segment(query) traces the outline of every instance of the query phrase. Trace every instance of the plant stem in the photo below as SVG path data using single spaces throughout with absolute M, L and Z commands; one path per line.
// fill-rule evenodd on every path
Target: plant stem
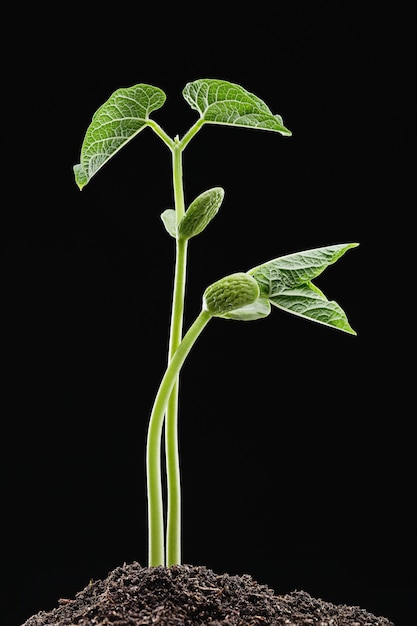
M 165 443 L 167 486 L 167 517 L 166 540 L 166 566 L 181 563 L 181 484 L 178 439 L 178 409 L 179 379 L 174 385 L 167 407 L 165 427 Z M 169 348 L 168 363 L 170 363 L 182 339 L 187 258 L 187 240 L 176 238 L 176 258 Z M 178 143 L 172 151 L 173 165 L 173 184 L 177 224 L 185 212 L 182 169 L 182 148 Z
M 149 540 L 149 565 L 172 565 L 181 563 L 181 486 L 178 439 L 178 405 L 179 381 L 175 380 L 172 387 L 171 394 L 167 401 L 165 431 L 165 444 L 167 483 L 167 509 L 166 554 L 164 540 L 164 517 L 161 476 L 161 445 L 163 422 L 152 428 L 152 432 L 148 431 L 148 443 L 151 439 L 152 460 L 147 456 L 148 490 L 149 505 L 148 510 Z M 176 237 L 176 253 L 168 360 L 169 365 L 182 339 L 187 259 L 187 240 Z M 149 125 L 171 150 L 175 209 L 177 224 L 185 213 L 182 166 L 182 152 L 205 122 L 200 118 L 190 129 L 180 142 L 178 136 L 173 140 L 153 121 L 149 120 Z
M 149 567 L 164 565 L 164 548 L 163 515 L 161 481 L 161 467 L 160 463 L 161 439 L 165 413 L 169 401 L 177 381 L 180 370 L 188 354 L 196 340 L 209 321 L 212 315 L 203 309 L 185 335 L 176 350 L 169 364 L 159 387 L 154 403 L 149 423 L 146 456 L 147 470 L 148 520 Z

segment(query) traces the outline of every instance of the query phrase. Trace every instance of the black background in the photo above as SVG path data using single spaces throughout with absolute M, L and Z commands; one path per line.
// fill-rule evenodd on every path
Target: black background
M 249 7 L 233 3 L 170 9 L 125 4 L 110 10 L 98 5 L 28 10 L 7 20 L 13 35 L 4 66 L 3 260 L 2 264 L 4 385 L 2 497 L 4 546 L 2 600 L 6 626 L 17 626 L 37 611 L 49 609 L 124 562 L 147 561 L 144 450 L 148 417 L 166 359 L 174 247 L 158 216 L 173 203 L 169 150 L 147 129 L 101 170 L 80 194 L 71 173 L 92 115 L 116 88 L 142 82 L 159 86 L 168 100 L 152 117 L 172 136 L 185 133 L 197 118 L 180 94 L 186 83 L 201 77 L 234 81 L 262 98 L 293 132 L 291 139 L 262 131 L 205 126 L 184 152 L 184 183 L 187 202 L 212 185 L 225 187 L 225 201 L 210 228 L 190 242 L 185 326 L 198 314 L 205 287 L 226 274 L 247 269 L 276 256 L 328 244 L 356 241 L 361 244 L 324 272 L 317 285 L 341 305 L 358 334 L 357 338 L 274 310 L 268 319 L 247 323 L 212 320 L 189 356 L 181 378 L 180 438 L 183 485 L 183 561 L 223 572 L 251 575 L 280 594 L 298 588 L 333 602 L 360 606 L 401 626 L 412 625 L 415 555 L 415 501 L 411 473 L 414 468 L 412 368 L 412 257 L 415 168 L 411 168 L 411 17 L 398 5 L 381 13 L 345 2 L 261 2 Z

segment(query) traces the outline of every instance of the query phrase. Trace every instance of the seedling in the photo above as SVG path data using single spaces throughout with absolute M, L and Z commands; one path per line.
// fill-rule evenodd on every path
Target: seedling
M 182 366 L 199 335 L 213 317 L 245 321 L 260 319 L 270 315 L 271 306 L 341 331 L 355 335 L 344 312 L 336 302 L 330 301 L 312 281 L 357 243 L 337 244 L 298 252 L 270 260 L 248 270 L 223 277 L 206 288 L 203 294 L 201 312 L 183 335 L 183 319 L 187 264 L 187 248 L 189 240 L 202 232 L 215 217 L 223 201 L 224 189 L 217 187 L 204 191 L 185 207 L 182 155 L 189 143 L 204 125 L 211 124 L 266 130 L 285 136 L 293 134 L 284 125 L 282 117 L 273 113 L 263 101 L 237 84 L 215 79 L 199 79 L 186 85 L 182 92 L 186 101 L 198 114 L 198 118 L 181 139 L 177 136 L 171 138 L 149 115 L 164 105 L 167 95 L 160 89 L 146 83 L 116 90 L 94 115 L 83 140 L 80 161 L 74 168 L 76 182 L 81 190 L 102 167 L 125 145 L 146 128 L 150 128 L 163 142 L 171 153 L 174 208 L 163 211 L 161 218 L 166 230 L 176 241 L 175 264 L 167 368 L 158 389 L 150 417 L 147 436 L 146 461 L 148 516 L 148 566 L 169 566 L 181 563 L 181 491 L 178 440 L 178 382 Z M 167 510 L 165 526 L 161 463 L 161 453 L 163 430 L 165 435 Z

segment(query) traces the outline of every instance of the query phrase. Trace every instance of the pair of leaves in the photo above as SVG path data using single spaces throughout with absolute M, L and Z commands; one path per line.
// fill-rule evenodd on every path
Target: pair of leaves
M 150 124 L 150 114 L 164 105 L 167 95 L 160 89 L 148 84 L 139 84 L 132 87 L 118 89 L 110 97 L 95 113 L 85 135 L 81 150 L 80 163 L 74 166 L 75 181 L 81 190 L 107 161 L 112 157 L 127 143 Z M 183 96 L 190 106 L 199 113 L 201 120 L 206 123 L 237 126 L 274 131 L 284 135 L 291 135 L 290 131 L 284 126 L 281 116 L 273 114 L 263 101 L 240 86 L 226 81 L 211 79 L 199 79 L 186 85 L 183 91 Z
M 313 284 L 312 280 L 318 276 L 330 265 L 334 263 L 350 249 L 356 247 L 358 243 L 348 243 L 328 246 L 304 251 L 279 257 L 249 270 L 248 275 L 254 278 L 259 287 L 259 298 L 247 305 L 233 311 L 227 312 L 219 316 L 230 319 L 247 321 L 266 317 L 270 312 L 272 305 L 291 313 L 334 328 L 356 335 L 355 331 L 351 327 L 343 310 L 335 301 L 329 301 L 320 289 Z

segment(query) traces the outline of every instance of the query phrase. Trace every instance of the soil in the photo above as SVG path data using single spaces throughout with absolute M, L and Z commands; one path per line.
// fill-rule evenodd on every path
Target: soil
M 29 618 L 22 626 L 201 626 L 205 625 L 216 626 L 395 626 L 389 619 L 371 614 L 357 606 L 337 605 L 313 597 L 301 590 L 278 596 L 269 588 L 256 582 L 248 575 L 217 574 L 203 566 L 181 565 L 169 567 L 143 567 L 136 562 L 113 569 L 105 580 L 92 581 L 73 598 L 63 598 L 58 601 L 58 606 L 50 612 L 41 612 Z

